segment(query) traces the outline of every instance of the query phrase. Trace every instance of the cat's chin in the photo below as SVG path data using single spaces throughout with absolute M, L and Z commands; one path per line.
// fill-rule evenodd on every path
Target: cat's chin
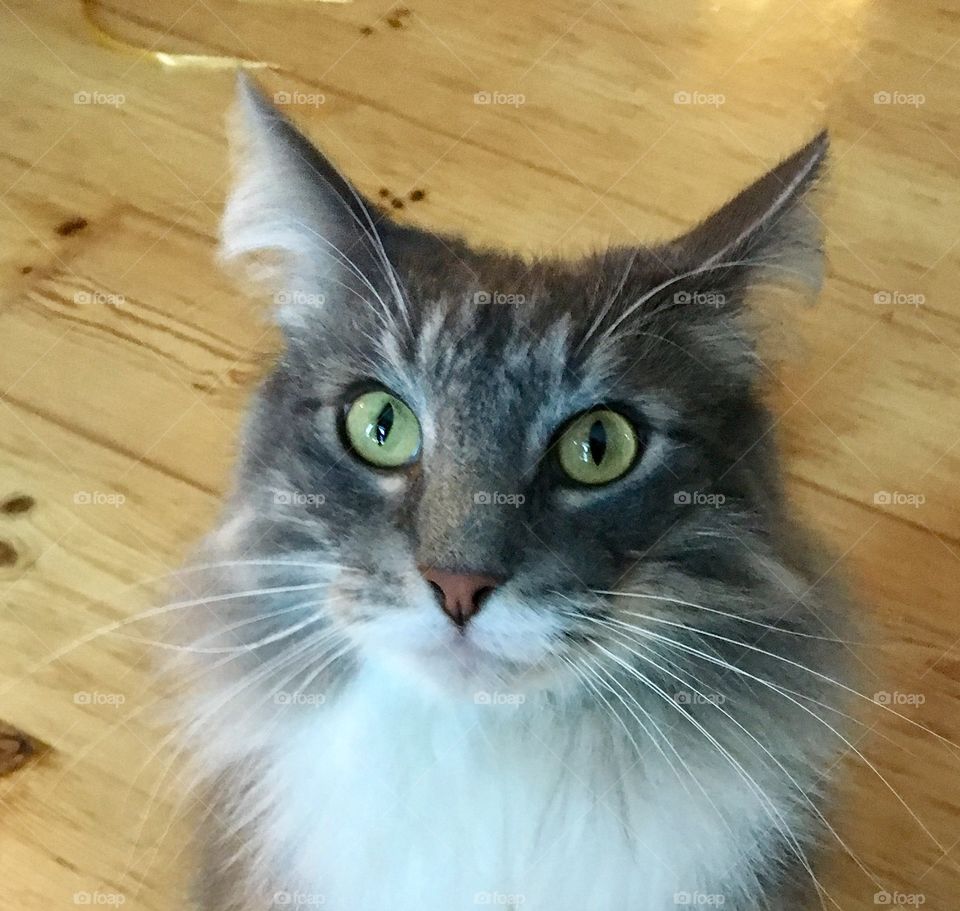
M 500 656 L 484 648 L 467 633 L 451 630 L 449 635 L 433 641 L 380 656 L 396 675 L 432 696 L 473 704 L 507 707 L 523 705 L 529 696 L 550 686 L 554 674 L 542 665 L 517 662 Z

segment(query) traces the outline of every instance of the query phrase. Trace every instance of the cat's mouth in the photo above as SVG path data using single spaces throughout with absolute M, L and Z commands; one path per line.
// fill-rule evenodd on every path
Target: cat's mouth
M 538 609 L 501 588 L 468 621 L 458 623 L 436 603 L 432 594 L 423 592 L 406 607 L 380 610 L 366 622 L 348 627 L 357 644 L 374 665 L 389 668 L 399 677 L 398 683 L 410 682 L 455 698 L 483 702 L 488 696 L 506 705 L 522 702 L 521 694 L 544 688 L 563 673 L 563 663 L 555 659 L 563 623 L 555 612 Z
M 472 702 L 478 705 L 516 706 L 525 703 L 528 693 L 548 686 L 557 672 L 541 657 L 520 657 L 505 653 L 468 628 L 463 631 L 451 628 L 449 633 L 411 647 L 402 662 L 415 676 L 426 681 L 432 690 L 440 690 L 445 696 Z

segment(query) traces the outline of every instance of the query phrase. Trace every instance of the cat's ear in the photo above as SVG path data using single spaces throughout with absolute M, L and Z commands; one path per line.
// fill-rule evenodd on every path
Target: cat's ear
M 387 227 L 386 218 L 354 189 L 327 159 L 269 102 L 246 76 L 238 77 L 236 100 L 229 121 L 233 180 L 221 222 L 220 259 L 231 268 L 239 266 L 243 277 L 274 293 L 277 322 L 288 328 L 308 322 L 311 310 L 328 305 L 330 300 L 361 293 L 361 286 L 375 283 L 382 270 L 382 236 Z
M 721 295 L 729 291 L 737 300 L 746 286 L 760 282 L 801 283 L 816 291 L 821 285 L 824 271 L 822 249 L 821 222 L 809 207 L 807 197 L 822 171 L 828 150 L 828 134 L 824 131 L 740 193 L 688 233 L 663 249 L 677 276 L 691 272 L 679 285 Z

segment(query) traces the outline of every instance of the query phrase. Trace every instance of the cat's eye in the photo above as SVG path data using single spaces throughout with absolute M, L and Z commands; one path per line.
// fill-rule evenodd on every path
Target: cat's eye
M 421 442 L 421 430 L 416 416 L 404 402 L 389 392 L 379 390 L 364 393 L 352 402 L 347 411 L 344 424 L 346 436 L 351 447 L 358 456 L 372 465 L 382 468 L 396 468 L 411 463 L 419 453 Z
M 573 480 L 585 485 L 599 485 L 609 483 L 626 473 L 634 463 L 639 447 L 637 432 L 629 420 L 617 412 L 605 409 L 587 412 L 574 419 L 563 431 L 557 445 L 558 459 L 563 470 Z

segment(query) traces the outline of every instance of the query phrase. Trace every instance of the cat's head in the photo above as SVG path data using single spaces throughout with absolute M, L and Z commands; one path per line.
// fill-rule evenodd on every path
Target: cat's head
M 222 223 L 222 256 L 271 289 L 286 350 L 255 400 L 246 427 L 237 487 L 219 541 L 228 558 L 250 561 L 250 588 L 323 584 L 307 608 L 306 632 L 287 635 L 282 648 L 302 650 L 315 612 L 327 641 L 342 642 L 351 667 L 373 662 L 455 694 L 577 685 L 586 663 L 617 646 L 617 623 L 637 624 L 637 614 L 680 623 L 695 603 L 759 616 L 783 602 L 792 570 L 783 568 L 778 543 L 783 521 L 768 417 L 755 392 L 761 365 L 745 308 L 746 292 L 767 281 L 819 281 L 820 237 L 804 200 L 826 156 L 827 138 L 821 134 L 687 234 L 662 246 L 618 248 L 574 261 L 536 259 L 475 249 L 458 239 L 400 225 L 360 195 L 317 150 L 249 85 L 241 87 L 235 136 L 236 177 Z M 304 622 L 294 609 L 280 626 Z M 287 600 L 306 600 L 300 588 Z

